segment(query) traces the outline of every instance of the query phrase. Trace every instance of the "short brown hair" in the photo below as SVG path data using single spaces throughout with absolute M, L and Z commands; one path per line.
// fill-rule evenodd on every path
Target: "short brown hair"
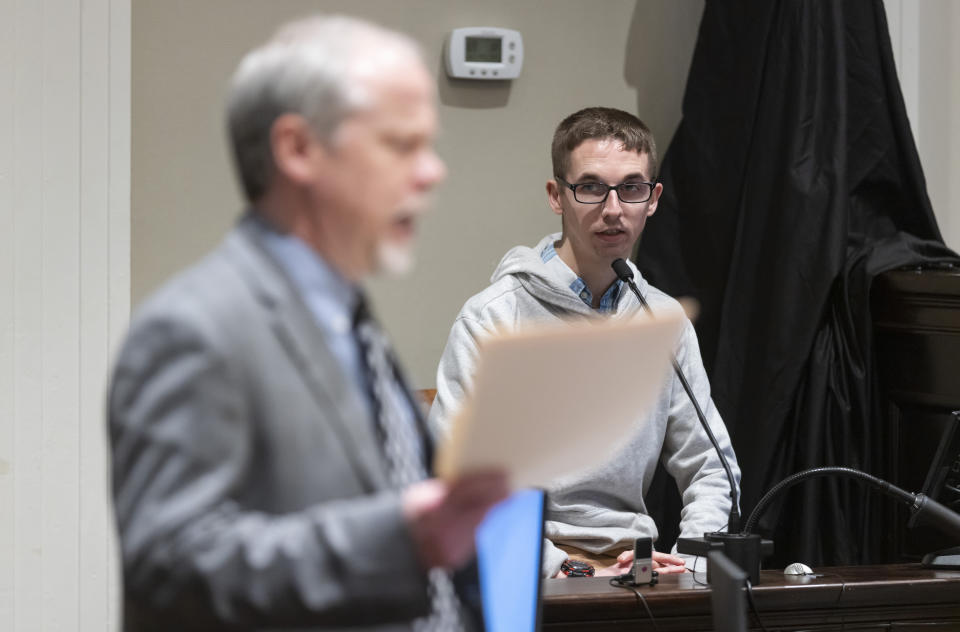
M 648 155 L 651 180 L 656 180 L 658 167 L 657 154 L 654 138 L 648 127 L 638 118 L 632 114 L 618 109 L 603 107 L 592 107 L 583 109 L 568 116 L 559 124 L 555 132 L 552 144 L 552 154 L 553 172 L 556 177 L 566 178 L 570 163 L 570 155 L 584 140 L 614 138 L 623 142 L 623 149 Z

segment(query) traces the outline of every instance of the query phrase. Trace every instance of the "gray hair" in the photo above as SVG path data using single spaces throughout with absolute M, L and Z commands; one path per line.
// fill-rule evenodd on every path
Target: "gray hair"
M 388 47 L 422 58 L 419 47 L 407 36 L 358 19 L 342 16 L 316 16 L 290 23 L 280 28 L 268 42 L 247 54 L 238 66 L 230 85 L 227 102 L 228 129 L 236 168 L 247 199 L 254 202 L 267 192 L 274 170 L 269 134 L 274 122 L 282 114 L 295 113 L 303 116 L 321 141 L 331 141 L 341 122 L 352 113 L 372 105 L 367 82 L 360 79 L 359 67 L 365 58 Z

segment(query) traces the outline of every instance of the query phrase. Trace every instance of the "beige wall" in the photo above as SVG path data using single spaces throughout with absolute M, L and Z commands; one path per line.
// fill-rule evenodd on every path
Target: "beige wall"
M 318 10 L 350 12 L 408 32 L 422 43 L 440 84 L 442 133 L 438 149 L 449 165 L 450 176 L 437 195 L 435 209 L 421 224 L 419 265 L 410 279 L 374 283 L 370 288 L 380 316 L 390 330 L 417 387 L 430 387 L 453 318 L 466 298 L 486 285 L 498 258 L 512 245 L 532 244 L 559 224 L 545 202 L 544 184 L 550 174 L 549 145 L 553 129 L 563 116 L 586 105 L 604 104 L 637 112 L 651 126 L 662 148 L 666 147 L 680 118 L 680 103 L 703 5 L 702 1 L 664 2 L 657 0 L 492 0 L 481 2 L 438 0 L 296 1 L 208 0 L 133 1 L 133 59 L 132 296 L 137 303 L 169 275 L 213 246 L 237 216 L 242 204 L 232 178 L 223 135 L 222 98 L 224 86 L 243 51 L 265 39 L 280 22 Z M 474 24 L 519 29 L 524 35 L 525 61 L 521 78 L 508 83 L 450 82 L 442 71 L 442 43 L 450 29 Z

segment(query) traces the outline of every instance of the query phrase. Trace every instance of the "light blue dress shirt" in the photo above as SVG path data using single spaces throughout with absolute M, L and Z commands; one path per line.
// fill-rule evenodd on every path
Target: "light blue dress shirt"
M 307 244 L 293 235 L 279 233 L 262 220 L 255 223 L 262 235 L 262 242 L 270 254 L 293 282 L 326 340 L 329 347 L 347 374 L 350 384 L 366 407 L 371 419 L 373 414 L 367 373 L 362 362 L 360 345 L 353 331 L 353 318 L 360 299 L 360 289 L 341 275 Z M 390 405 L 396 405 L 401 422 L 417 426 L 416 414 L 400 382 L 394 382 L 394 392 L 389 395 Z M 420 445 L 421 457 L 424 448 Z M 420 431 L 417 427 L 417 437 Z

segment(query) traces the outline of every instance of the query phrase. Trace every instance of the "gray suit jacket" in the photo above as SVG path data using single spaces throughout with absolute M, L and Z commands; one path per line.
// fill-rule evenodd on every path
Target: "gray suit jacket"
M 411 618 L 427 613 L 426 576 L 420 569 L 402 516 L 398 493 L 390 490 L 373 423 L 291 283 L 262 247 L 251 219 L 246 217 L 227 237 L 220 247 L 155 293 L 136 314 L 115 367 L 108 405 L 116 518 L 121 539 L 127 630 L 256 629 L 366 625 L 406 628 Z

